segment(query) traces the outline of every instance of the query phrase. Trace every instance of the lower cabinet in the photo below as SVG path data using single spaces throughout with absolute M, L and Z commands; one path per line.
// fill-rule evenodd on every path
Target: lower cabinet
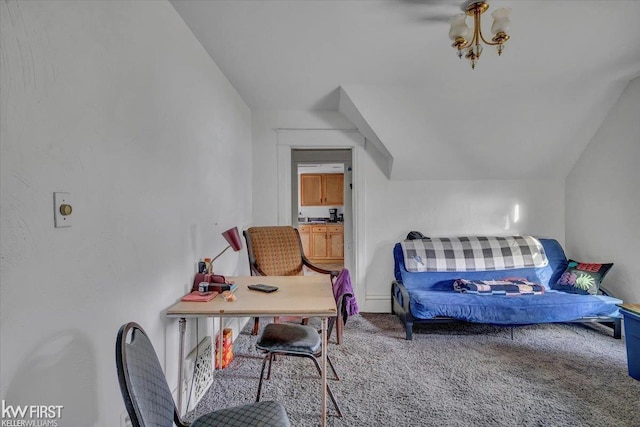
M 304 254 L 309 258 L 310 250 L 310 234 L 311 226 L 309 225 L 299 225 L 298 228 Z
M 304 253 L 310 261 L 317 263 L 343 261 L 344 257 L 344 228 L 342 224 L 334 224 L 330 225 L 318 224 L 312 224 L 308 225 L 299 225 L 298 228 L 300 235 Z
M 327 257 L 331 259 L 344 259 L 344 228 L 341 224 L 340 226 L 327 226 Z

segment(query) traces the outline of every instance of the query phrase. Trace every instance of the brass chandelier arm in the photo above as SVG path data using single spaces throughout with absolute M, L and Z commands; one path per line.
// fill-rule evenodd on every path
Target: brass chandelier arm
M 495 46 L 501 44 L 503 43 L 497 42 L 487 41 L 484 37 L 480 28 L 479 31 L 480 38 L 484 43 L 488 45 Z
M 481 15 L 487 9 L 476 9 L 476 12 L 474 14 L 474 36 L 472 42 L 475 41 L 478 45 L 478 38 L 483 42 L 488 45 L 494 46 L 502 43 L 497 42 L 487 41 L 484 37 L 482 32 L 481 21 Z

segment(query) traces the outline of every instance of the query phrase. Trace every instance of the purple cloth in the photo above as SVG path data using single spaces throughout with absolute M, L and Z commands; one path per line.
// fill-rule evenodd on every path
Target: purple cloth
M 346 313 L 349 317 L 359 313 L 359 309 L 355 297 L 348 269 L 344 268 L 338 275 L 333 285 L 333 291 L 336 301 L 339 301 L 346 295 L 343 308 L 343 314 Z

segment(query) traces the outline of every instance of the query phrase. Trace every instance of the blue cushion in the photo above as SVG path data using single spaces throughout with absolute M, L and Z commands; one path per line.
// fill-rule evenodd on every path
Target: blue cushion
M 614 316 L 619 317 L 619 311 L 616 304 L 622 304 L 621 300 L 615 298 L 597 295 L 580 295 L 550 290 L 541 295 L 521 295 L 517 296 L 499 295 L 485 296 L 474 294 L 464 294 L 452 291 L 428 291 L 415 289 L 409 291 L 411 312 L 418 319 L 430 319 L 438 316 L 451 317 L 471 322 L 505 325 L 563 322 L 591 316 Z

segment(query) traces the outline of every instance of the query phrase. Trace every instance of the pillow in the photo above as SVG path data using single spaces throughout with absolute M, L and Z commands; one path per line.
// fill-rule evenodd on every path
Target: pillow
M 569 259 L 567 268 L 553 287 L 553 289 L 570 293 L 583 294 L 597 294 L 601 283 L 607 273 L 613 265 L 613 263 L 584 263 Z

